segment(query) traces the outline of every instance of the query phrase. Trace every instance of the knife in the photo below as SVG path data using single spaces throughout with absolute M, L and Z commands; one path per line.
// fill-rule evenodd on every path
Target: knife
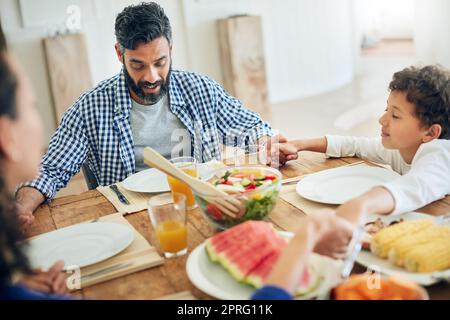
M 130 262 L 126 263 L 119 263 L 114 265 L 100 270 L 89 274 L 83 275 L 81 277 L 81 281 L 85 281 L 90 278 L 99 276 L 104 274 L 131 266 L 133 264 Z
M 116 194 L 120 202 L 124 204 L 129 205 L 130 203 L 118 188 L 117 185 L 114 184 L 109 186 L 112 191 Z

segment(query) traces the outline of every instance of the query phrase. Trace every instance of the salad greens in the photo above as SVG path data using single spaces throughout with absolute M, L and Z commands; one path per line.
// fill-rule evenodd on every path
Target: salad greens
M 219 189 L 231 195 L 236 195 L 239 199 L 241 196 L 247 198 L 245 201 L 245 214 L 239 218 L 232 218 L 222 213 L 218 207 L 196 195 L 197 202 L 208 217 L 210 219 L 221 228 L 227 228 L 247 220 L 261 220 L 265 218 L 274 207 L 279 193 L 279 187 L 280 183 L 278 176 L 273 174 L 264 174 L 264 170 L 233 171 L 227 170 L 224 174 L 210 179 L 209 182 L 214 185 Z

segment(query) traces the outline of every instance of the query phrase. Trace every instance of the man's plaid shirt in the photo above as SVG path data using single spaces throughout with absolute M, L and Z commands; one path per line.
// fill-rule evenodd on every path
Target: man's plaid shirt
M 98 86 L 82 95 L 67 111 L 50 142 L 49 148 L 42 161 L 39 178 L 24 185 L 36 188 L 49 200 L 53 198 L 58 190 L 66 186 L 71 178 L 78 173 L 85 161 L 100 185 L 107 185 L 121 181 L 135 172 L 134 146 L 130 121 L 131 99 L 122 70 L 119 74 L 102 82 Z M 204 76 L 194 73 L 175 70 L 171 72 L 169 90 L 170 109 L 180 120 L 190 133 L 193 156 L 200 162 L 221 158 L 220 151 L 220 144 L 242 147 L 255 144 L 260 137 L 273 135 L 272 128 L 255 113 L 244 108 L 238 100 L 230 95 L 214 81 Z

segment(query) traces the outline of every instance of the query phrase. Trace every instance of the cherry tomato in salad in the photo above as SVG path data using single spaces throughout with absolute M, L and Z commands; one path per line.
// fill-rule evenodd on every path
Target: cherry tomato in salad
M 221 220 L 223 219 L 223 215 L 220 209 L 213 204 L 208 204 L 207 206 L 207 210 L 211 215 L 211 216 L 217 220 Z

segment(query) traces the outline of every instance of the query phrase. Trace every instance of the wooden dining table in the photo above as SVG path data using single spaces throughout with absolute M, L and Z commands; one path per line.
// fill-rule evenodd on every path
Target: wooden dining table
M 178 297 L 185 298 L 191 296 L 197 299 L 208 299 L 213 298 L 198 289 L 190 282 L 186 272 L 186 263 L 189 253 L 206 239 L 212 236 L 218 231 L 210 224 L 198 207 L 188 212 L 188 254 L 184 256 L 165 260 L 162 265 L 154 267 L 81 289 L 73 293 L 77 297 L 92 299 L 152 299 Z M 27 236 L 34 236 L 117 212 L 113 205 L 99 192 L 95 190 L 91 190 L 78 195 L 58 198 L 47 204 L 42 205 L 36 210 L 34 223 L 27 232 Z M 361 160 L 357 158 L 348 158 L 328 159 L 322 154 L 310 152 L 301 152 L 298 160 L 288 162 L 281 170 L 284 178 L 299 176 L 354 163 Z M 276 207 L 267 218 L 280 230 L 292 231 L 302 223 L 305 216 L 303 212 L 279 197 Z M 153 245 L 158 246 L 153 232 L 147 211 L 139 212 L 125 216 L 129 223 Z M 450 213 L 450 195 L 416 211 L 436 216 Z M 426 287 L 431 299 L 450 299 L 450 284 L 443 282 Z M 355 263 L 352 273 L 362 273 L 367 269 Z

